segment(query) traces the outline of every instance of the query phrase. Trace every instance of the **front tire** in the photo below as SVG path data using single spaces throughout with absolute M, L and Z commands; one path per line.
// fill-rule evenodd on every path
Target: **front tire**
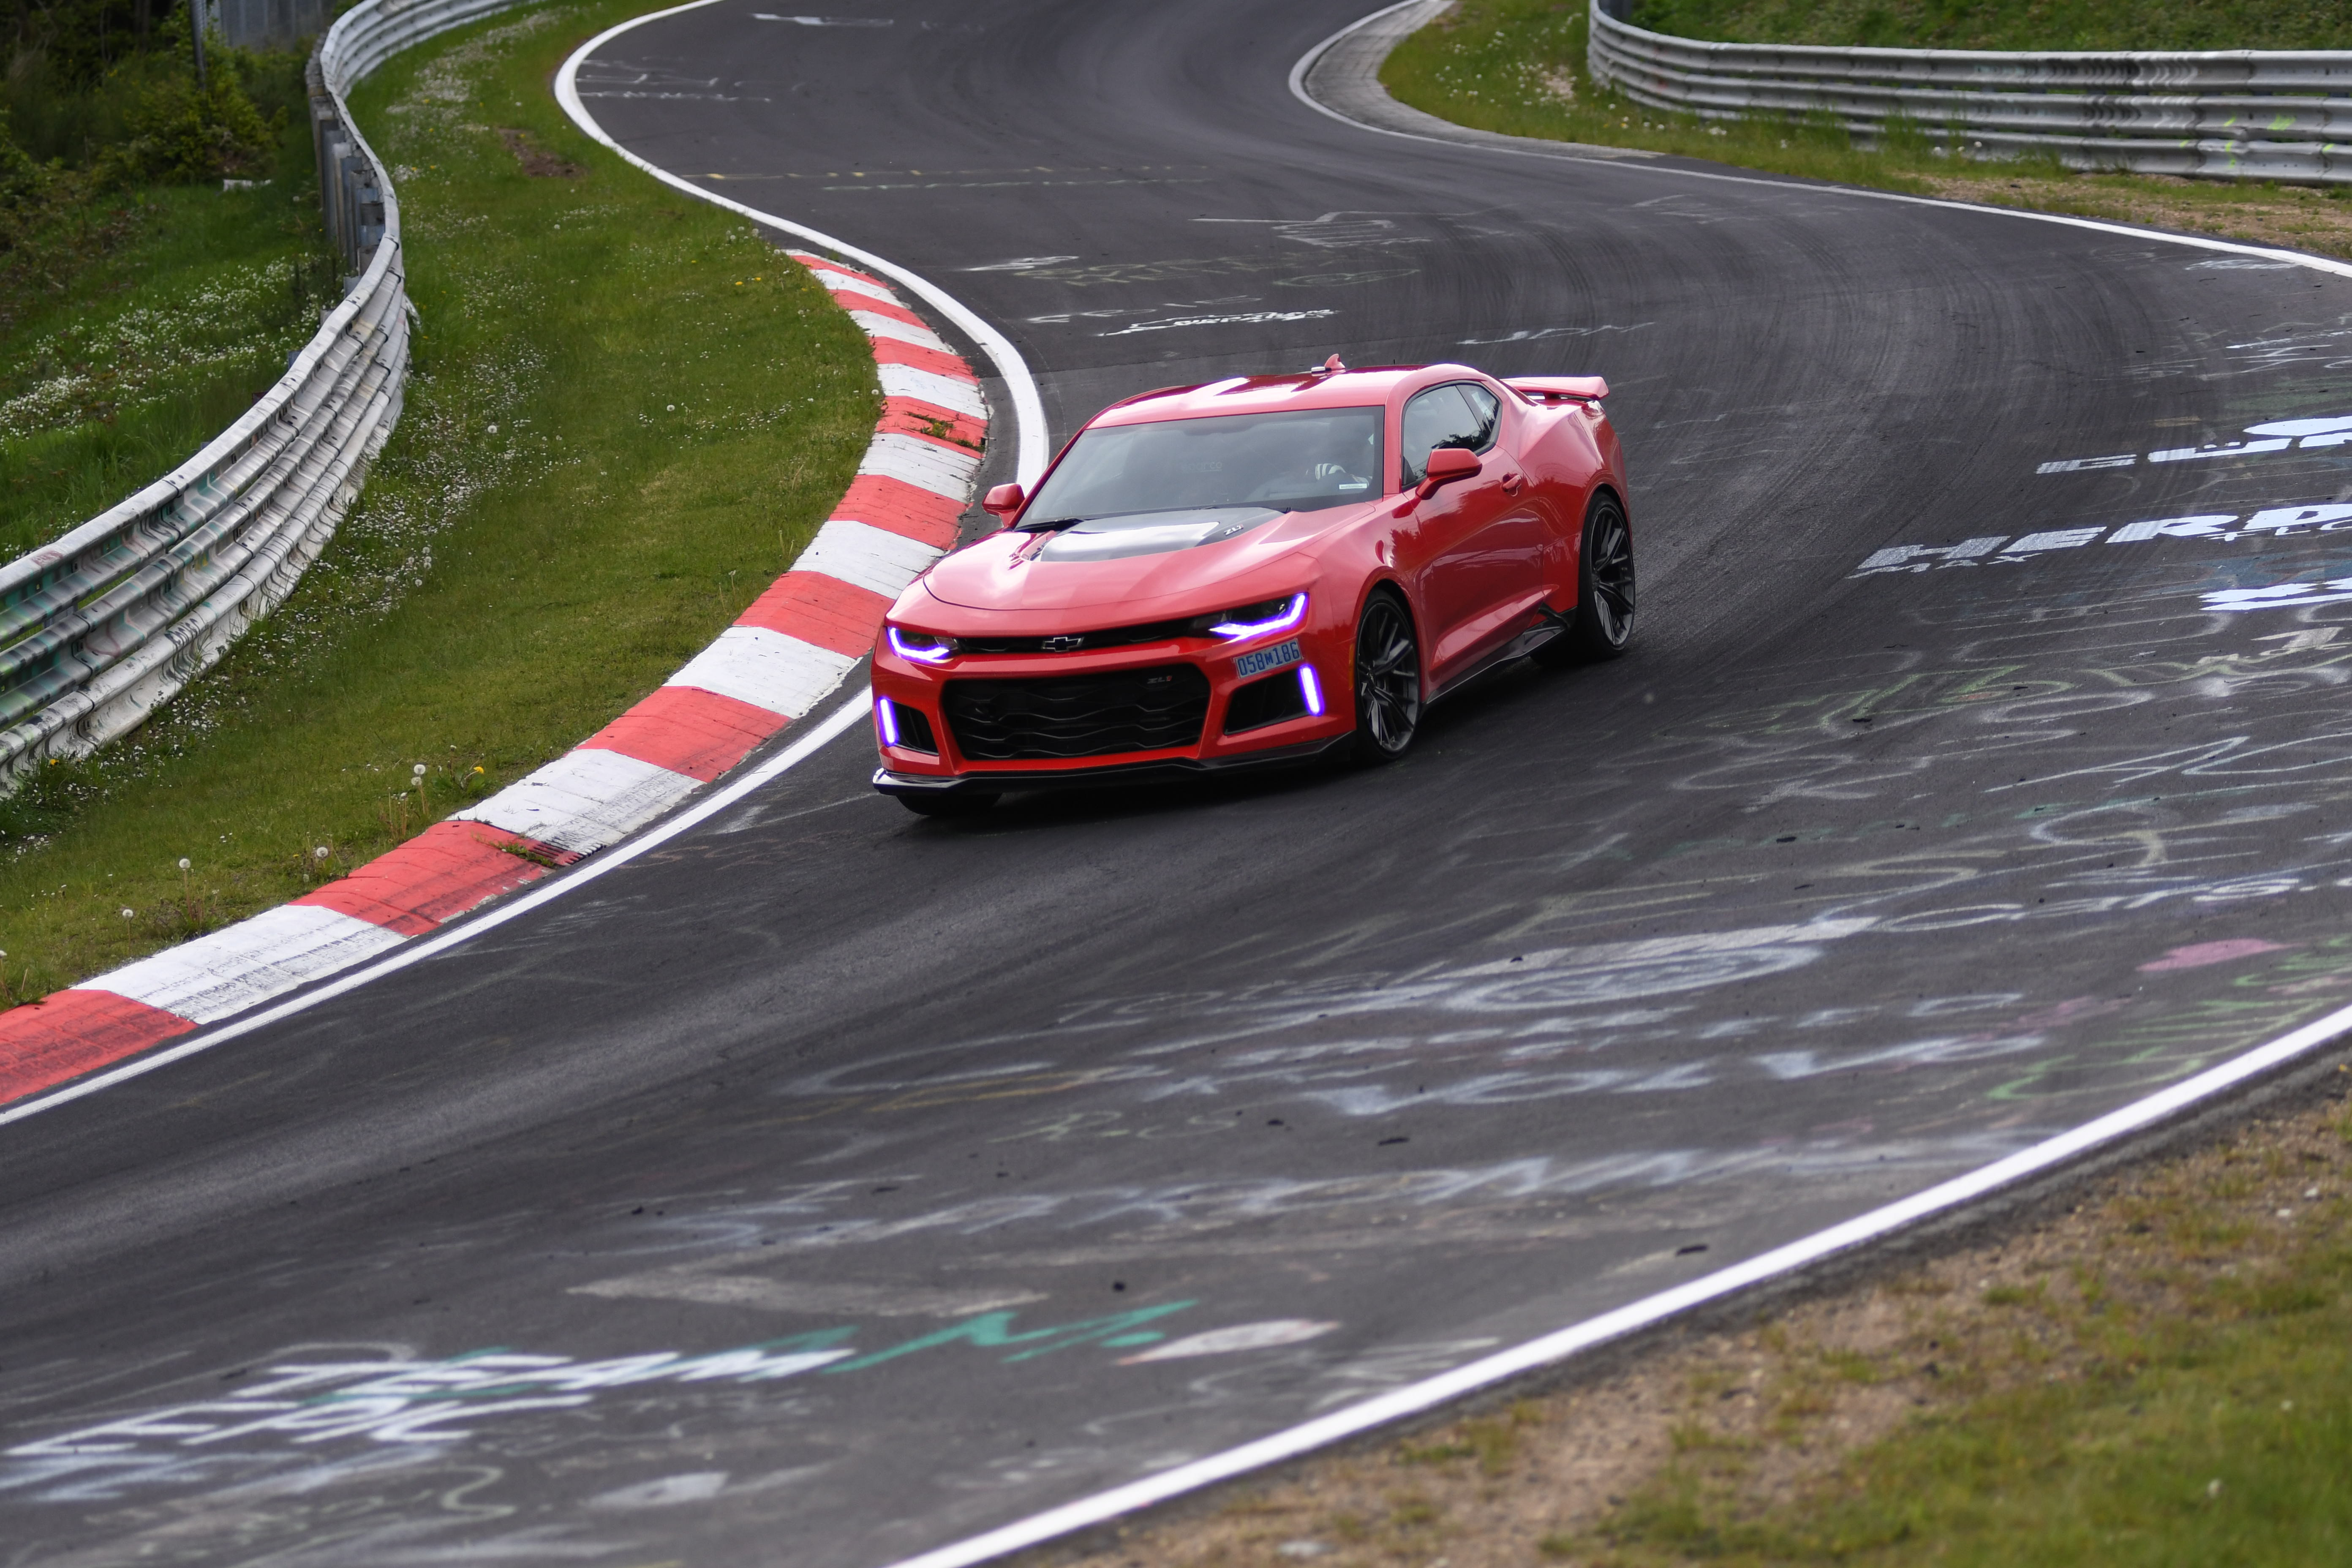
M 1596 495 L 1588 509 L 1579 557 L 1578 602 L 1570 629 L 1535 651 L 1538 661 L 1553 668 L 1614 658 L 1625 652 L 1633 637 L 1636 579 L 1630 527 L 1622 508 L 1613 496 L 1604 492 Z
M 1355 647 L 1354 692 L 1357 724 L 1351 751 L 1357 762 L 1381 764 L 1401 756 L 1412 744 L 1423 703 L 1417 638 L 1405 606 L 1392 592 L 1382 590 L 1370 596 L 1360 620 Z

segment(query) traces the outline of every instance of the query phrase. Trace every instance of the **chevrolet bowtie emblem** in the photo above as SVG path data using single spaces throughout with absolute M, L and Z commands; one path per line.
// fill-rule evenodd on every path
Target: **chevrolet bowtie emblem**
M 1084 645 L 1084 637 L 1076 635 L 1058 635 L 1044 637 L 1041 645 L 1045 652 L 1066 652 L 1078 650 Z

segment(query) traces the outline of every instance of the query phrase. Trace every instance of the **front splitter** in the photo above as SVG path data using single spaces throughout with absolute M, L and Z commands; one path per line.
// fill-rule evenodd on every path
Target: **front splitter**
M 1321 759 L 1347 744 L 1352 736 L 1344 735 L 1228 758 L 1170 758 L 1079 769 L 999 771 L 944 775 L 911 774 L 878 767 L 872 778 L 874 787 L 882 794 L 941 798 L 959 795 L 996 795 L 1009 790 L 1092 788 L 1171 783 L 1261 768 L 1303 765 Z

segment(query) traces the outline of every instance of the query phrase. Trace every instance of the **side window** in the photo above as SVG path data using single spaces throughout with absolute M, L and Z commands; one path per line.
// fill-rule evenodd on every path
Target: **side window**
M 1480 431 L 1476 445 L 1470 449 L 1483 453 L 1491 447 L 1496 436 L 1499 418 L 1499 401 L 1485 388 L 1475 384 L 1464 384 L 1457 388 L 1465 400 L 1472 413 L 1480 421 Z
M 1402 454 L 1404 485 L 1419 484 L 1423 476 L 1429 452 L 1438 447 L 1452 447 L 1483 452 L 1494 440 L 1498 415 L 1498 402 L 1489 394 L 1477 386 L 1455 384 L 1434 388 L 1415 396 L 1406 406 L 1402 424 Z

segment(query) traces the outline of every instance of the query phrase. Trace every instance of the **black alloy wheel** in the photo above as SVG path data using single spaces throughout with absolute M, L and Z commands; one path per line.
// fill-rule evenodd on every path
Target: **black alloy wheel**
M 1625 652 L 1633 632 L 1636 577 L 1630 526 L 1620 502 L 1604 491 L 1591 502 L 1584 526 L 1578 574 L 1578 603 L 1570 629 L 1536 651 L 1538 661 L 1554 667 L 1613 658 Z
M 1391 592 L 1382 590 L 1372 595 L 1362 614 L 1356 640 L 1354 689 L 1358 724 L 1352 752 L 1360 763 L 1384 763 L 1402 755 L 1412 743 L 1423 703 L 1417 640 L 1406 608 Z

